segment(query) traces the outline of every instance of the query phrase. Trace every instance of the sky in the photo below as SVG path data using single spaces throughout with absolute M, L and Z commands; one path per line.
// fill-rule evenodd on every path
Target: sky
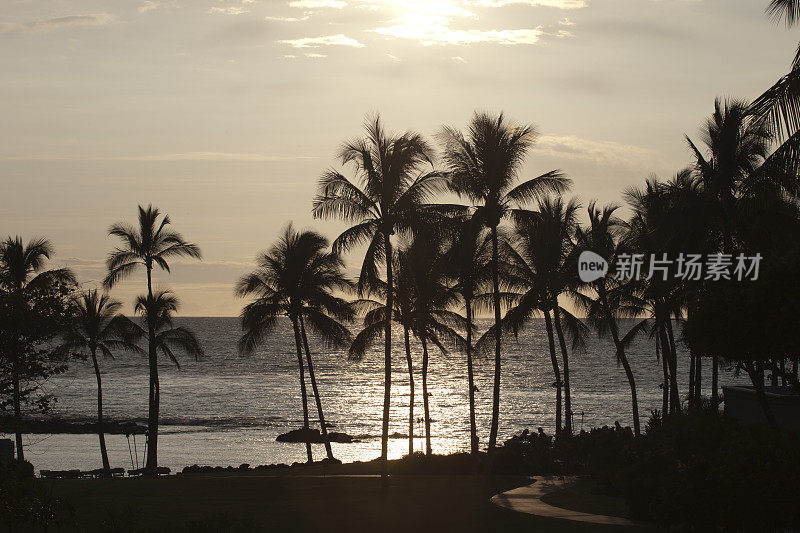
M 86 286 L 95 287 L 104 274 L 104 259 L 115 243 L 106 230 L 115 221 L 135 221 L 136 205 L 151 203 L 170 215 L 175 229 L 203 249 L 203 262 L 174 262 L 171 276 L 157 275 L 158 285 L 173 288 L 183 302 L 183 316 L 235 316 L 244 303 L 233 296 L 232 286 L 289 221 L 336 238 L 343 224 L 312 219 L 310 211 L 318 177 L 328 168 L 341 168 L 335 156 L 342 142 L 360 135 L 365 115 L 378 111 L 393 132 L 413 129 L 433 138 L 442 125 L 464 128 L 474 110 L 502 111 L 515 122 L 535 124 L 540 136 L 520 175 L 525 179 L 558 167 L 575 181 L 572 193 L 583 201 L 620 202 L 622 190 L 653 174 L 666 178 L 691 162 L 683 134 L 696 137 L 717 96 L 753 99 L 787 71 L 800 35 L 765 17 L 766 0 L 117 0 L 2 0 L 0 32 L 0 235 L 46 236 L 58 249 L 51 265 L 72 267 Z M 141 271 L 111 293 L 127 304 L 145 287 Z M 346 258 L 354 273 L 361 257 L 353 253 Z

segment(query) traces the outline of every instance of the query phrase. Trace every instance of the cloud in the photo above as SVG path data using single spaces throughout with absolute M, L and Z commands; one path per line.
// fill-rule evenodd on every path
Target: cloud
M 310 16 L 309 12 L 306 12 L 303 17 L 294 17 L 272 16 L 266 16 L 264 20 L 270 20 L 282 22 L 297 22 L 309 20 Z
M 138 155 L 102 156 L 46 155 L 36 155 L 13 157 L 0 156 L 0 161 L 59 160 L 68 161 L 197 161 L 288 161 L 304 159 L 316 159 L 316 156 L 281 156 L 262 154 L 215 152 L 187 152 L 181 153 Z
M 314 48 L 322 46 L 335 46 L 364 47 L 364 45 L 358 41 L 342 34 L 317 37 L 308 37 L 290 40 L 278 40 L 279 43 L 288 45 L 295 48 Z
M 312 53 L 308 53 L 304 54 L 306 58 L 318 59 L 327 57 L 327 55 L 326 54 Z
M 307 9 L 324 8 L 330 8 L 341 9 L 347 6 L 347 2 L 340 0 L 295 0 L 290 2 L 289 1 L 289 6 L 295 8 Z
M 98 13 L 100 14 L 74 15 L 41 20 L 29 23 L 20 24 L 14 23 L 0 23 L 0 33 L 15 33 L 38 32 L 45 32 L 69 26 L 95 26 L 107 24 L 115 19 L 113 15 L 106 13 Z
M 458 30 L 450 28 L 450 19 L 446 17 L 432 17 L 426 20 L 399 20 L 393 25 L 367 30 L 389 37 L 418 40 L 422 45 L 462 45 L 480 43 L 493 43 L 505 45 L 536 44 L 545 32 L 541 26 L 535 28 L 523 29 L 483 30 L 472 29 L 468 30 Z
M 206 11 L 207 14 L 216 14 L 218 13 L 232 15 L 239 15 L 248 13 L 249 11 L 241 7 L 232 6 L 225 8 L 217 7 L 213 7 Z
M 661 156 L 656 152 L 652 150 L 633 145 L 629 145 L 608 141 L 595 141 L 572 136 L 558 136 L 546 135 L 540 137 L 536 145 L 537 152 L 560 158 L 590 160 L 604 165 L 636 167 L 651 167 L 655 165 L 664 165 Z
M 161 4 L 148 0 L 146 0 L 138 9 L 138 13 L 143 13 L 161 8 Z
M 472 4 L 485 7 L 502 7 L 510 5 L 526 5 L 534 7 L 550 7 L 562 9 L 576 9 L 588 6 L 588 0 L 473 0 Z

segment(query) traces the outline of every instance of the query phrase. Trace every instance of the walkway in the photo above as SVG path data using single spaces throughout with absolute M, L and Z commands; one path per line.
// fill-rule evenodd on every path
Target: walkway
M 532 484 L 497 494 L 491 498 L 491 502 L 498 506 L 520 512 L 543 517 L 561 519 L 596 524 L 620 526 L 634 526 L 643 527 L 647 524 L 638 523 L 626 518 L 603 515 L 598 515 L 555 507 L 544 502 L 540 498 L 545 494 L 566 488 L 578 479 L 572 476 L 565 477 L 553 476 L 534 476 Z

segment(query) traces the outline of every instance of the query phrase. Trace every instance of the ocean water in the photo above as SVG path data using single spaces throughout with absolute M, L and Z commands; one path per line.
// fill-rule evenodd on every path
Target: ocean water
M 240 331 L 236 318 L 184 318 L 177 321 L 197 333 L 206 353 L 200 362 L 182 357 L 180 370 L 164 360 L 161 367 L 161 428 L 159 437 L 159 463 L 175 471 L 192 464 L 219 465 L 286 463 L 305 460 L 305 445 L 274 442 L 277 434 L 302 426 L 302 411 L 294 340 L 289 321 L 282 322 L 268 342 L 250 357 L 240 357 L 235 350 Z M 361 362 L 349 361 L 345 352 L 327 349 L 310 339 L 326 420 L 361 441 L 353 444 L 333 444 L 334 455 L 345 461 L 370 460 L 379 455 L 383 391 L 383 344 L 377 345 Z M 515 339 L 511 338 L 504 343 L 500 419 L 501 440 L 525 428 L 553 431 L 555 402 L 554 381 L 543 320 L 534 322 Z M 623 369 L 615 361 L 612 341 L 591 336 L 584 351 L 575 353 L 570 360 L 573 419 L 576 430 L 619 423 L 631 426 L 630 393 Z M 446 453 L 469 448 L 468 397 L 465 356 L 461 354 L 441 354 L 435 348 L 430 352 L 429 383 L 433 453 Z M 105 418 L 112 420 L 135 420 L 144 424 L 147 416 L 148 370 L 145 357 L 122 352 L 113 360 L 102 361 Z M 99 468 L 100 462 L 97 435 L 25 435 L 26 457 L 38 469 Z M 59 398 L 51 414 L 72 421 L 94 421 L 96 414 L 96 385 L 90 362 L 74 361 L 67 372 L 46 382 L 45 389 Z M 643 336 L 630 349 L 629 356 L 636 379 L 642 425 L 661 402 L 661 369 L 652 339 Z M 409 385 L 400 327 L 395 332 L 390 432 L 407 433 Z M 488 441 L 493 371 L 492 356 L 475 357 L 477 424 L 482 445 Z M 144 437 L 106 436 L 112 466 L 129 467 L 143 463 Z M 422 417 L 421 346 L 412 338 L 412 352 L 415 362 L 415 416 Z M 679 341 L 678 361 L 682 395 L 688 379 L 688 355 Z M 390 440 L 390 458 L 400 457 L 408 451 L 407 438 L 394 438 Z M 721 385 L 742 380 L 727 372 L 721 372 Z M 704 390 L 710 390 L 710 364 L 703 367 Z M 314 445 L 315 459 L 324 457 L 323 445 Z M 415 449 L 424 450 L 424 439 L 416 438 Z M 424 434 L 421 420 L 415 428 L 415 436 Z M 310 395 L 310 414 L 316 421 L 316 411 Z M 481 320 L 479 326 L 485 329 L 491 321 Z

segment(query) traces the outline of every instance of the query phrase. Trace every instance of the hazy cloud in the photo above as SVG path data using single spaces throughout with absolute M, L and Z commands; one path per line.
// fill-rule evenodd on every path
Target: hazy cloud
M 282 44 L 286 44 L 295 48 L 314 48 L 322 46 L 337 46 L 364 47 L 364 45 L 355 39 L 346 36 L 342 34 L 333 35 L 318 37 L 309 37 L 287 40 L 279 40 L 278 42 Z
M 0 22 L 0 33 L 45 32 L 68 26 L 91 26 L 104 25 L 114 20 L 114 16 L 107 13 L 99 13 L 101 14 L 73 15 L 46 19 L 24 24 L 10 23 L 4 23 Z

